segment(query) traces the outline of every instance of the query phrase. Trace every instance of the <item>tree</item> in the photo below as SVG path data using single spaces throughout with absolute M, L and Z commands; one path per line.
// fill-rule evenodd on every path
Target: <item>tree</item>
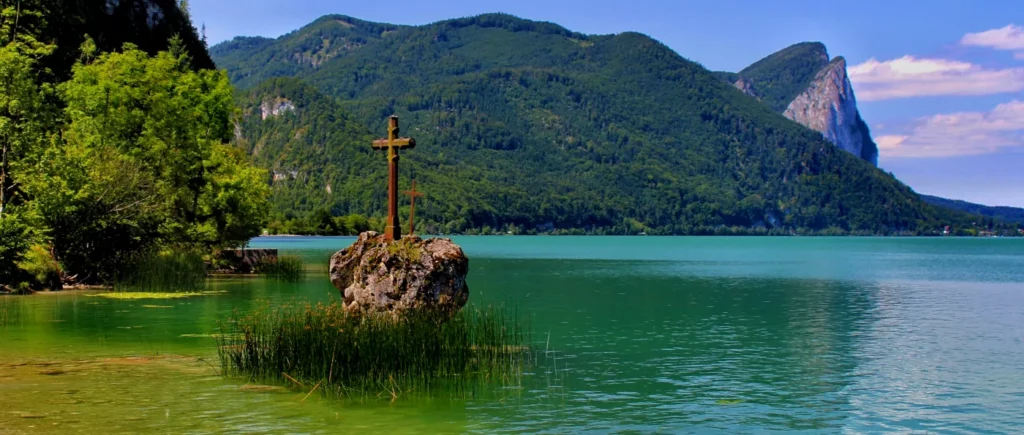
M 19 283 L 28 276 L 19 267 L 30 247 L 37 242 L 42 231 L 36 225 L 35 214 L 31 208 L 22 206 L 27 199 L 26 190 L 27 173 L 40 158 L 56 121 L 48 98 L 51 88 L 38 79 L 43 70 L 39 67 L 39 60 L 53 52 L 54 47 L 36 39 L 34 31 L 43 25 L 42 13 L 33 2 L 5 2 L 0 9 L 0 283 Z
M 187 19 L 191 21 L 191 12 L 189 2 L 188 0 L 179 0 L 178 6 L 182 13 Z
M 60 86 L 66 105 L 68 123 L 63 132 L 64 144 L 48 154 L 39 182 L 38 206 L 50 230 L 56 252 L 70 273 L 96 272 L 92 279 L 109 279 L 114 271 L 127 266 L 138 254 L 159 248 L 207 250 L 235 246 L 258 234 L 266 218 L 268 189 L 265 172 L 251 166 L 241 152 L 228 144 L 233 134 L 233 90 L 222 72 L 192 69 L 184 49 L 172 42 L 170 51 L 151 56 L 127 43 L 121 53 L 102 53 L 93 62 L 76 64 L 72 80 Z
M 48 127 L 52 125 L 52 119 L 47 119 L 48 112 L 45 107 L 47 87 L 37 82 L 39 59 L 53 52 L 54 46 L 38 41 L 34 36 L 32 30 L 42 26 L 42 12 L 25 7 L 19 1 L 5 6 L 0 11 L 0 98 L 0 219 L 23 190 L 16 173 L 30 155 L 38 152 Z

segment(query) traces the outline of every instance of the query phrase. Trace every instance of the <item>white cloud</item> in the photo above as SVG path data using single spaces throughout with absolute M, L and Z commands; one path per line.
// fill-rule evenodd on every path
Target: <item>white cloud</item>
M 1024 90 L 1024 68 L 986 69 L 970 63 L 943 59 L 930 59 L 905 56 L 897 59 L 882 61 L 873 58 L 863 63 L 850 67 L 848 73 L 851 81 L 855 86 L 858 98 L 865 101 L 870 101 L 927 96 L 957 95 L 966 96 L 987 95 Z
M 960 44 L 967 46 L 976 46 L 1009 51 L 1024 50 L 1024 28 L 1011 24 L 1002 28 L 989 30 L 976 33 L 969 33 L 962 37 Z
M 901 132 L 874 138 L 880 149 L 880 154 L 886 157 L 948 157 L 952 156 L 986 154 L 1009 148 L 1020 147 L 1024 148 L 1024 101 L 1015 100 L 997 106 L 989 112 L 963 112 L 948 114 L 940 114 L 918 119 Z

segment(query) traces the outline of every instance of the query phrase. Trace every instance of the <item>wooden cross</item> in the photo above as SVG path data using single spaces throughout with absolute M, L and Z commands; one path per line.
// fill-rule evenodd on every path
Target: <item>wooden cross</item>
M 409 232 L 409 236 L 414 236 L 414 218 L 415 202 L 415 198 L 424 196 L 423 192 L 416 192 L 416 181 L 412 179 L 411 190 L 403 192 L 410 197 L 410 213 Z
M 399 138 L 397 135 L 399 131 L 398 118 L 395 114 L 389 118 L 388 138 L 374 140 L 372 144 L 374 149 L 387 149 L 389 166 L 388 201 L 388 216 L 385 229 L 385 240 L 398 240 L 401 236 L 398 231 L 399 223 L 397 214 L 398 174 L 399 149 L 414 148 L 417 142 L 412 138 Z

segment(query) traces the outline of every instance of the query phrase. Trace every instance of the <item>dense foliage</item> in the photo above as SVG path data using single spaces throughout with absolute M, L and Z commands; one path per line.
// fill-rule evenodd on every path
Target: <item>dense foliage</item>
M 23 20 L 26 14 L 38 13 L 46 18 L 30 25 L 20 22 L 22 29 L 43 37 L 53 45 L 53 52 L 41 60 L 52 81 L 63 81 L 69 78 L 74 64 L 79 60 L 79 47 L 89 37 L 101 52 L 119 50 L 124 42 L 130 42 L 140 49 L 152 55 L 167 49 L 169 40 L 176 35 L 192 57 L 190 61 L 194 67 L 210 69 L 213 65 L 199 31 L 193 27 L 187 10 L 180 10 L 178 0 L 0 0 L 0 4 L 14 12 L 21 10 Z M 187 0 L 181 3 L 187 8 Z
M 3 78 L 0 99 L 0 192 L 0 285 L 59 287 L 61 279 L 51 280 L 54 275 L 84 282 L 109 281 L 159 251 L 200 252 L 242 244 L 260 232 L 267 215 L 268 178 L 265 171 L 252 166 L 244 152 L 230 145 L 235 111 L 232 88 L 224 72 L 197 69 L 184 40 L 176 37 L 165 43 L 168 49 L 152 55 L 127 42 L 118 52 L 104 52 L 95 40 L 85 37 L 73 56 L 77 60 L 64 82 L 52 68 L 55 52 L 72 52 L 53 43 L 67 35 L 50 33 L 53 24 L 70 18 L 56 15 L 46 2 L 27 1 L 4 7 L 0 16 L 0 74 Z
M 970 217 L 930 207 L 896 179 L 824 141 L 819 134 L 793 123 L 647 36 L 634 33 L 606 36 L 583 36 L 547 23 L 535 23 L 504 15 L 486 15 L 416 27 L 388 26 L 332 15 L 277 40 L 240 39 L 212 48 L 213 56 L 238 84 L 248 86 L 283 74 L 298 76 L 327 95 L 292 79 L 278 79 L 251 88 L 243 99 L 242 143 L 259 163 L 275 171 L 274 199 L 280 212 L 311 224 L 326 221 L 309 216 L 362 214 L 379 219 L 385 213 L 385 160 L 369 148 L 371 138 L 383 134 L 387 114 L 399 113 L 404 133 L 418 138 L 418 148 L 402 154 L 403 191 L 413 177 L 428 195 L 417 207 L 417 226 L 428 232 L 554 232 L 702 234 L 815 232 L 819 233 L 934 234 L 945 225 L 970 226 Z M 307 60 L 311 53 L 326 53 L 311 64 Z

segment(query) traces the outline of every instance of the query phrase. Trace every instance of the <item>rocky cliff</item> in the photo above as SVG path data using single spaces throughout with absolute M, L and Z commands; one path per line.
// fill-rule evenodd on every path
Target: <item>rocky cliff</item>
M 823 134 L 825 138 L 839 147 L 877 166 L 878 151 L 876 145 L 871 139 L 869 130 L 859 114 L 852 85 L 847 75 L 845 58 L 836 57 L 826 67 L 819 71 L 807 89 L 793 100 L 784 112 L 786 117 Z
M 877 146 L 871 139 L 869 129 L 859 114 L 852 86 L 847 76 L 845 59 L 838 57 L 831 60 L 824 45 L 817 42 L 804 42 L 788 47 L 758 61 L 734 75 L 720 73 L 719 77 L 728 78 L 738 90 L 763 102 L 790 119 L 819 132 L 828 140 L 840 148 L 876 165 L 878 156 Z
M 734 86 L 745 94 L 752 97 L 760 99 L 760 98 L 749 80 L 741 78 L 735 82 Z

